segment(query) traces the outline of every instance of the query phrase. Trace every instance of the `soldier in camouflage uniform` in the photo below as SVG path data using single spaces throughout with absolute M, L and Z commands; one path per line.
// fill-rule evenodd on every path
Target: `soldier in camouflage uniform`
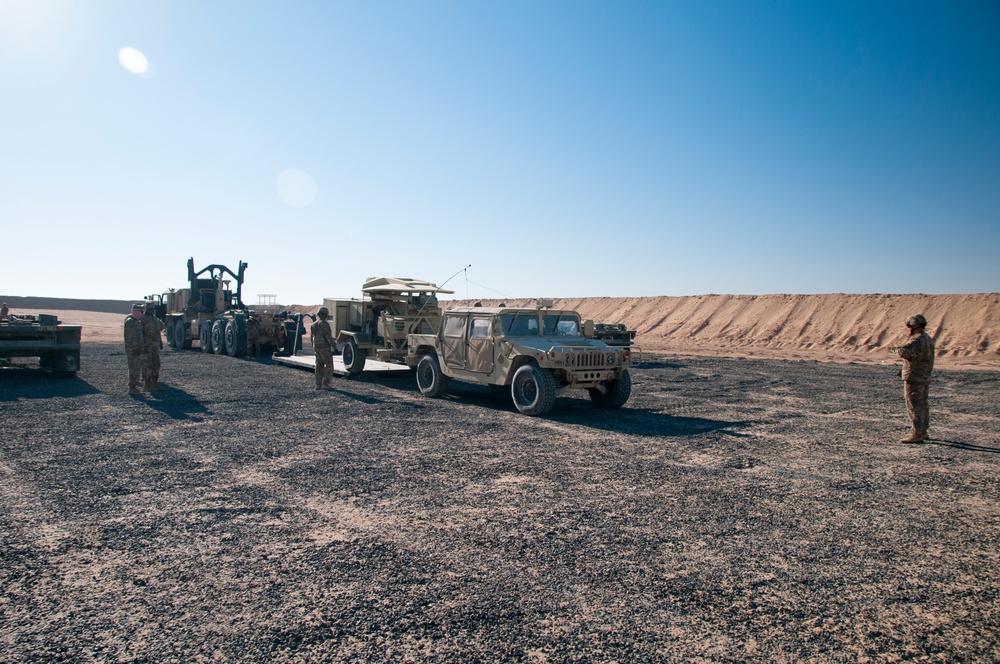
M 260 322 L 258 314 L 254 314 L 248 318 L 246 327 L 247 331 L 247 355 L 257 358 L 260 354 Z
M 143 356 L 145 349 L 145 342 L 142 323 L 143 311 L 143 304 L 133 304 L 131 314 L 124 320 L 124 337 L 125 349 L 128 365 L 128 394 L 141 394 L 138 386 L 143 360 Z
M 318 311 L 319 320 L 315 321 L 310 328 L 310 340 L 313 346 L 316 359 L 315 368 L 315 389 L 319 390 L 330 386 L 333 367 L 333 350 L 335 346 L 331 327 L 328 321 L 329 311 L 327 307 L 321 307 Z
M 0 308 L 0 318 L 4 318 L 8 317 L 9 313 L 9 309 L 7 304 L 5 301 Z
M 142 325 L 145 349 L 142 365 L 143 391 L 163 391 L 158 381 L 161 366 L 160 353 L 163 344 L 161 335 L 165 326 L 155 315 L 155 310 L 152 302 L 148 302 L 145 307 L 145 311 L 142 318 Z
M 927 323 L 926 318 L 919 313 L 908 318 L 906 322 L 910 334 L 907 344 L 889 349 L 904 360 L 901 373 L 904 383 L 904 395 L 908 413 L 912 423 L 912 430 L 910 435 L 899 442 L 906 443 L 920 443 L 928 440 L 929 412 L 928 396 L 930 379 L 934 361 L 935 349 L 934 341 L 925 331 Z

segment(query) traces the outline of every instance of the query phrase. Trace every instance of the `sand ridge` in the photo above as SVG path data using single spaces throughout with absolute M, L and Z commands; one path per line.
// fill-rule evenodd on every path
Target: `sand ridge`
M 803 295 L 738 295 L 666 296 L 626 298 L 553 298 L 554 307 L 577 310 L 586 319 L 607 323 L 622 323 L 637 331 L 636 345 L 647 353 L 671 353 L 689 355 L 751 357 L 889 363 L 896 361 L 885 349 L 903 343 L 906 337 L 905 318 L 914 313 L 922 313 L 929 319 L 928 331 L 936 340 L 939 367 L 1000 369 L 1000 294 L 994 293 L 949 295 L 835 294 Z M 123 314 L 87 311 L 81 301 L 81 307 L 56 310 L 63 322 L 83 324 L 83 342 L 114 343 L 121 341 Z M 290 305 L 286 310 L 297 313 L 314 313 L 320 305 Z M 535 299 L 506 299 L 506 306 L 535 306 Z M 468 300 L 441 301 L 445 307 L 473 304 Z M 39 309 L 12 309 L 12 313 L 38 313 Z M 481 300 L 484 306 L 496 306 L 502 300 Z

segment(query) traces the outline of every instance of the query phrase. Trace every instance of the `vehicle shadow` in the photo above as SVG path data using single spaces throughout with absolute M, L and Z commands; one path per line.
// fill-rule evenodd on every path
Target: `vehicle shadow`
M 745 437 L 749 434 L 737 431 L 750 425 L 750 421 L 733 421 L 677 416 L 646 408 L 631 408 L 627 405 L 619 409 L 601 409 L 594 407 L 588 399 L 557 398 L 555 408 L 543 418 L 549 421 L 586 427 L 611 432 L 640 436 L 673 437 L 695 436 L 716 431 L 728 436 Z M 444 398 L 462 402 L 497 411 L 518 413 L 506 391 L 496 391 L 480 386 L 463 385 L 458 389 L 450 389 Z
M 57 397 L 74 398 L 98 394 L 100 390 L 78 376 L 62 378 L 36 368 L 19 368 L 5 367 L 0 370 L 0 402 L 12 402 L 21 399 L 36 399 Z
M 181 389 L 163 385 L 164 391 L 144 393 L 145 401 L 149 407 L 177 420 L 186 420 L 194 422 L 200 422 L 204 420 L 204 416 L 208 415 L 212 412 L 197 399 Z
M 994 447 L 990 447 L 957 441 L 938 440 L 930 439 L 926 444 L 970 451 L 992 453 L 996 454 L 1000 452 L 1000 448 Z

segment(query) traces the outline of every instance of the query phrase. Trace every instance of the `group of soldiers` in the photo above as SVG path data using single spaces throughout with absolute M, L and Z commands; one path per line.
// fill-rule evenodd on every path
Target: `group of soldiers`
M 141 391 L 154 392 L 163 390 L 159 383 L 159 378 L 161 363 L 159 354 L 163 344 L 161 335 L 165 326 L 155 315 L 152 303 L 137 303 L 132 305 L 132 312 L 124 321 L 124 338 L 128 367 L 128 391 L 130 395 L 140 394 L 140 377 L 142 382 Z

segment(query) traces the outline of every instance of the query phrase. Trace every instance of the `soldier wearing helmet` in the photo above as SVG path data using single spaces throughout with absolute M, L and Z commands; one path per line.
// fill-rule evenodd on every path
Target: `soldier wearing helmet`
M 160 352 L 163 346 L 162 335 L 165 325 L 155 314 L 155 308 L 153 302 L 147 300 L 142 320 L 142 326 L 144 341 L 144 353 L 142 357 L 142 367 L 143 391 L 163 391 L 158 381 L 161 367 Z
M 317 311 L 318 319 L 312 325 L 310 329 L 310 338 L 316 358 L 315 369 L 315 389 L 318 390 L 330 387 L 331 380 L 333 373 L 333 352 L 335 344 L 331 327 L 327 319 L 329 315 L 329 309 L 324 306 Z
M 132 304 L 131 314 L 124 319 L 124 340 L 128 369 L 128 394 L 133 395 L 140 394 L 139 383 L 145 349 L 145 341 L 143 331 L 142 320 L 144 309 L 144 305 L 140 303 Z
M 928 440 L 929 411 L 928 396 L 930 379 L 934 361 L 935 349 L 934 341 L 925 331 L 927 320 L 922 314 L 916 314 L 907 318 L 906 325 L 909 330 L 909 338 L 906 344 L 889 350 L 903 359 L 901 374 L 904 382 L 904 394 L 907 410 L 912 423 L 912 430 L 909 436 L 901 440 L 902 443 L 920 443 Z

